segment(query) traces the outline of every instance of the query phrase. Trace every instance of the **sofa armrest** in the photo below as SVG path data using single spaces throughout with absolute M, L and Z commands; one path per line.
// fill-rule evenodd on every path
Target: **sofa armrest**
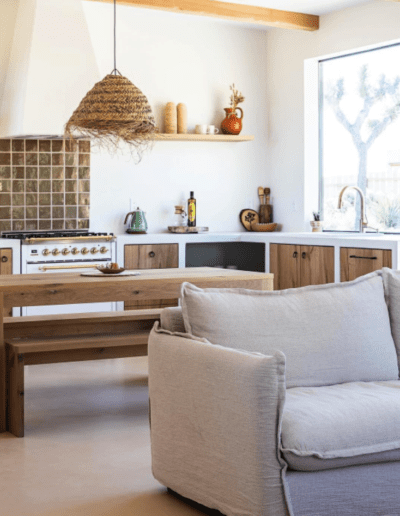
M 182 309 L 179 305 L 178 307 L 169 307 L 165 308 L 161 311 L 160 320 L 160 327 L 165 330 L 173 332 L 185 332 L 185 328 L 182 311 Z
M 151 438 L 153 474 L 158 481 L 183 496 L 230 516 L 286 516 L 291 513 L 286 500 L 284 489 L 285 464 L 278 455 L 281 420 L 285 394 L 285 356 L 279 352 L 272 356 L 243 352 L 211 344 L 203 339 L 197 339 L 188 335 L 174 334 L 160 330 L 157 322 L 149 337 L 149 391 L 151 407 Z

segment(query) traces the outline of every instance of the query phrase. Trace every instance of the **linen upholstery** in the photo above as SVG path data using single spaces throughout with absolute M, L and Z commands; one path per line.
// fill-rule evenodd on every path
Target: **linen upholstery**
M 182 314 L 182 311 L 180 307 L 169 307 L 161 310 L 160 322 L 161 328 L 172 332 L 176 332 L 185 333 L 185 327 Z
M 284 356 L 280 351 L 271 356 L 229 349 L 160 330 L 157 322 L 149 337 L 149 393 L 151 404 L 151 445 L 153 474 L 157 480 L 179 494 L 230 516 L 288 516 L 293 514 L 286 502 L 284 476 L 285 464 L 277 453 L 285 393 Z
M 396 348 L 399 368 L 400 370 L 400 271 L 395 271 L 388 268 L 382 268 L 386 300 L 388 307 L 392 334 Z
M 388 310 L 385 301 L 381 273 L 374 272 L 350 282 L 306 287 L 281 291 L 254 291 L 243 289 L 201 289 L 188 283 L 182 284 L 181 303 L 186 331 L 196 336 L 205 338 L 212 343 L 237 349 L 261 352 L 269 356 L 279 349 L 286 355 L 286 379 L 288 387 L 329 385 L 347 382 L 390 380 L 397 379 L 399 374 L 396 352 L 390 329 Z
M 372 464 L 386 462 L 400 461 L 400 449 L 386 451 L 368 454 L 364 454 L 350 457 L 344 457 L 329 459 L 322 459 L 315 456 L 305 456 L 297 455 L 291 452 L 286 451 L 284 457 L 288 465 L 288 471 L 298 471 L 302 472 L 319 471 L 331 469 L 336 469 L 350 466 Z
M 286 461 L 292 469 L 311 470 L 346 466 L 361 463 L 377 462 L 400 459 L 400 380 L 388 382 L 359 382 L 321 387 L 292 388 L 287 390 L 282 426 L 282 439 L 281 450 Z
M 284 369 L 285 357 L 279 353 L 268 353 L 265 345 L 260 353 L 240 351 L 241 346 L 253 349 L 254 341 L 261 340 L 263 330 L 272 349 L 281 349 L 282 339 L 290 352 L 288 330 L 284 326 L 288 319 L 287 312 L 307 309 L 307 320 L 316 306 L 325 319 L 331 306 L 337 321 L 336 336 L 333 318 L 327 330 L 332 331 L 331 340 L 327 339 L 322 328 L 320 349 L 316 335 L 312 336 L 313 345 L 308 344 L 309 322 L 298 319 L 302 340 L 297 336 L 296 344 L 309 361 L 309 376 L 319 375 L 314 363 L 325 366 L 318 353 L 331 353 L 331 360 L 338 360 L 337 367 L 323 369 L 321 375 L 342 374 L 343 362 L 347 360 L 357 374 L 368 369 L 365 363 L 369 356 L 373 363 L 376 358 L 370 348 L 373 339 L 368 340 L 361 326 L 361 313 L 380 329 L 385 327 L 384 311 L 381 306 L 382 290 L 369 282 L 363 292 L 347 290 L 352 284 L 366 281 L 383 275 L 374 273 L 342 286 L 350 301 L 341 309 L 332 299 L 339 291 L 331 289 L 323 298 L 303 300 L 302 292 L 321 288 L 292 289 L 298 295 L 295 299 L 288 296 L 289 292 L 276 292 L 272 299 L 281 309 L 265 317 L 271 324 L 262 328 L 257 335 L 259 320 L 246 308 L 239 317 L 242 327 L 233 319 L 220 319 L 224 325 L 233 324 L 232 334 L 238 329 L 240 335 L 230 335 L 227 343 L 223 343 L 182 333 L 193 329 L 181 326 L 178 308 L 160 320 L 171 330 L 181 332 L 161 331 L 157 322 L 149 338 L 149 384 L 151 404 L 151 427 L 153 474 L 159 481 L 181 495 L 231 516 L 400 516 L 400 467 L 399 448 L 369 453 L 374 444 L 383 445 L 393 433 L 397 415 L 392 411 L 398 406 L 389 389 L 398 389 L 398 367 L 394 341 L 392 354 L 386 349 L 387 337 L 385 332 L 374 342 L 381 357 L 372 365 L 382 371 L 381 361 L 388 360 L 388 370 L 393 373 L 393 356 L 396 363 L 395 377 L 385 381 L 374 380 L 373 393 L 370 397 L 359 393 L 360 400 L 357 405 L 355 391 L 330 422 L 339 434 L 347 416 L 350 427 L 344 430 L 344 435 L 332 435 L 321 402 L 304 403 L 300 421 L 307 413 L 314 412 L 298 434 L 307 445 L 307 428 L 312 431 L 313 421 L 321 433 L 327 433 L 323 453 L 346 449 L 361 454 L 330 458 L 298 454 L 285 450 L 285 457 L 301 471 L 287 469 L 280 443 L 288 417 L 297 418 L 292 410 L 299 401 L 293 393 L 311 391 L 328 391 L 331 387 L 306 386 L 288 389 L 285 403 Z M 333 389 L 358 389 L 363 385 L 359 379 L 329 383 Z M 345 330 L 341 322 L 352 333 L 348 343 L 350 350 L 345 350 L 340 339 Z M 375 414 L 375 435 L 367 427 L 368 411 Z M 205 324 L 208 316 L 214 324 L 222 315 L 211 311 L 200 321 Z M 382 408 L 377 402 L 378 386 L 385 390 Z M 336 391 L 332 408 L 340 406 L 340 391 Z M 364 443 L 364 448 L 352 439 L 358 431 Z M 303 374 L 307 366 L 305 362 L 293 368 Z M 390 312 L 389 292 L 385 280 L 386 301 Z M 296 361 L 297 356 L 284 350 L 291 362 Z M 324 445 L 323 436 L 318 435 L 314 442 Z M 384 406 L 393 404 L 388 415 Z M 375 288 L 377 297 L 371 296 L 363 303 Z M 258 293 L 260 303 L 266 293 Z M 230 349 L 231 344 L 237 344 L 237 349 Z M 223 298 L 222 304 L 233 301 Z M 339 346 L 337 356 L 333 348 Z M 324 404 L 331 402 L 328 395 Z M 302 471 L 305 462 L 308 470 Z M 352 305 L 353 312 L 346 311 Z M 391 413 L 393 421 L 387 421 Z M 354 362 L 361 360 L 360 367 Z
M 400 516 L 400 461 L 349 467 L 315 472 L 308 472 L 288 471 L 286 475 L 294 516 Z

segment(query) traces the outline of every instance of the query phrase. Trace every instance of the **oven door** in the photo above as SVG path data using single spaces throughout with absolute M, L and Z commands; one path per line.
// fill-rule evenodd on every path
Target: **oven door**
M 116 302 L 104 302 L 102 303 L 88 303 L 64 305 L 38 306 L 22 307 L 21 312 L 21 316 L 60 314 L 79 313 L 102 312 L 116 311 Z M 45 264 L 27 263 L 26 270 L 26 274 L 43 274 L 56 272 L 59 273 L 77 273 L 88 272 L 101 263 L 89 262 L 70 264 L 64 263 L 56 264 Z M 104 262 L 100 264 L 105 265 Z

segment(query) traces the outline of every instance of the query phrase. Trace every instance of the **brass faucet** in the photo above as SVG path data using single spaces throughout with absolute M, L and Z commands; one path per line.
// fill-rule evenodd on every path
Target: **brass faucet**
M 365 203 L 365 199 L 362 190 L 358 187 L 349 185 L 344 187 L 341 191 L 339 195 L 338 204 L 338 209 L 341 209 L 342 205 L 342 198 L 344 193 L 346 189 L 351 188 L 355 189 L 358 193 L 359 193 L 361 202 L 360 207 L 360 226 L 359 231 L 360 233 L 365 232 L 368 227 L 368 223 L 366 215 Z

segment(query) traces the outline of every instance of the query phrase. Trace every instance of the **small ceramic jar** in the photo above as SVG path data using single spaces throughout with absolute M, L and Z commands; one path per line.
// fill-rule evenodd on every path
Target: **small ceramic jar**
M 323 221 L 310 221 L 310 224 L 312 228 L 312 232 L 321 232 L 323 229 Z

